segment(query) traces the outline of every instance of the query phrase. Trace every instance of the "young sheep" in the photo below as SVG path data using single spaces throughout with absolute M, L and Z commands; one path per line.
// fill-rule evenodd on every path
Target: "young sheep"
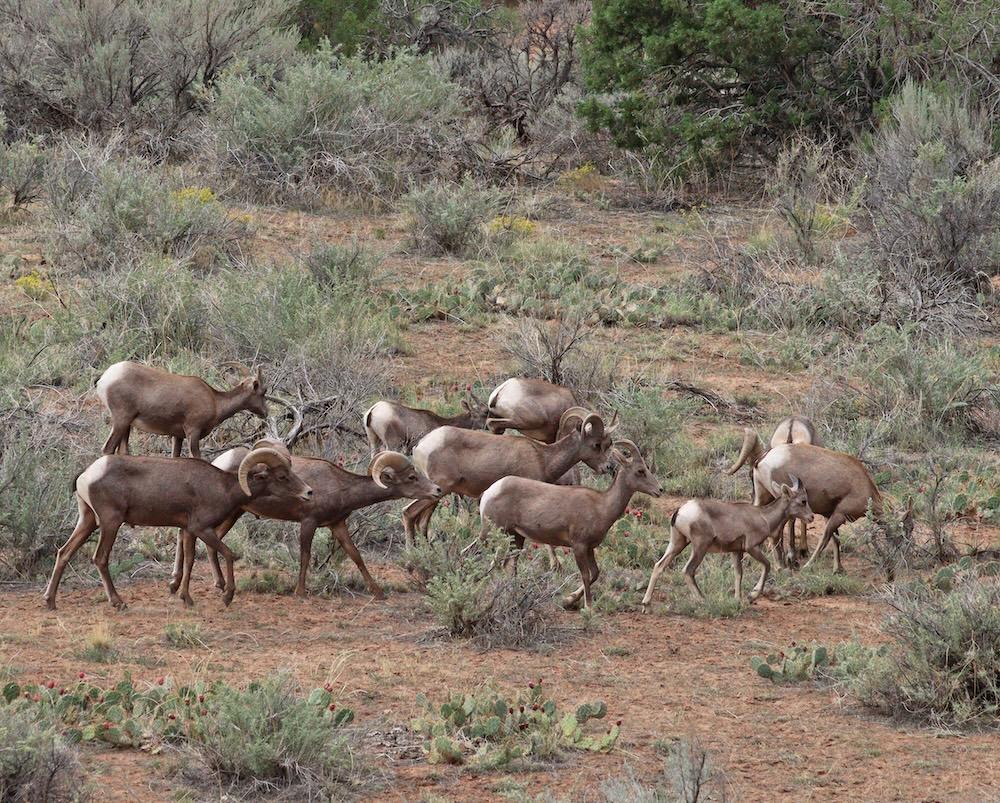
M 528 437 L 500 435 L 451 427 L 438 428 L 423 438 L 413 451 L 413 463 L 446 493 L 454 493 L 468 497 L 477 498 L 498 479 L 511 475 L 521 476 L 546 481 L 555 481 L 577 463 L 583 461 L 596 471 L 605 471 L 611 442 L 600 416 L 568 414 L 562 424 L 567 433 L 553 444 L 541 443 Z M 438 500 L 419 500 L 409 504 L 402 514 L 407 545 L 412 545 L 415 532 L 420 528 L 426 537 Z
M 583 584 L 564 601 L 567 606 L 575 605 L 583 595 L 585 608 L 592 605 L 591 585 L 598 579 L 599 571 L 594 552 L 603 541 L 612 525 L 621 517 L 634 494 L 639 491 L 658 498 L 663 491 L 653 472 L 648 468 L 635 444 L 628 440 L 614 441 L 611 457 L 620 467 L 611 486 L 605 491 L 579 486 L 556 485 L 516 476 L 507 476 L 492 484 L 481 497 L 480 510 L 483 521 L 481 540 L 485 539 L 492 523 L 513 536 L 516 549 L 521 550 L 526 539 L 554 547 L 560 546 L 572 549 Z
M 396 402 L 378 401 L 364 413 L 364 426 L 373 456 L 383 451 L 409 452 L 420 439 L 434 429 L 443 426 L 452 426 L 469 429 L 483 429 L 487 416 L 486 407 L 471 393 L 461 402 L 465 412 L 451 417 L 439 415 L 429 410 L 412 408 Z
M 781 421 L 776 427 L 770 439 L 769 448 L 772 449 L 783 444 L 800 443 L 822 446 L 821 439 L 813 422 L 804 416 L 794 415 Z M 797 566 L 797 558 L 808 555 L 808 543 L 806 523 L 799 521 L 799 544 L 796 546 L 796 519 L 789 519 L 787 526 L 789 543 L 787 554 L 784 549 L 784 527 L 773 546 L 779 561 L 785 566 Z M 767 453 L 757 434 L 747 427 L 744 431 L 744 440 L 739 457 L 727 473 L 734 475 L 745 462 L 751 464 L 751 484 L 753 489 L 752 469 Z
M 250 501 L 243 509 L 216 530 L 218 537 L 223 538 L 244 510 L 263 517 L 280 520 L 300 522 L 300 569 L 295 594 L 304 597 L 314 534 L 319 527 L 327 527 L 356 565 L 376 599 L 385 599 L 384 592 L 368 571 L 363 560 L 348 531 L 347 520 L 352 512 L 380 502 L 402 498 L 438 500 L 442 490 L 417 472 L 408 458 L 398 452 L 382 452 L 372 460 L 366 474 L 360 475 L 345 470 L 326 460 L 308 457 L 290 456 L 292 470 L 306 481 L 315 493 L 307 500 L 270 496 Z M 237 447 L 219 456 L 212 464 L 231 472 L 248 450 L 244 447 Z M 208 552 L 218 587 L 222 588 L 222 577 L 216 551 L 209 546 Z M 179 548 L 175 564 L 173 590 L 180 571 L 181 551 Z M 262 440 L 254 448 L 267 444 L 281 450 L 283 446 Z
M 665 553 L 655 565 L 642 604 L 644 612 L 649 606 L 657 580 L 662 573 L 688 545 L 692 544 L 692 552 L 684 568 L 685 580 L 695 598 L 704 599 L 695 579 L 695 572 L 708 552 L 732 552 L 735 575 L 735 597 L 740 600 L 742 593 L 742 556 L 746 551 L 763 566 L 761 577 L 750 595 L 751 603 L 761 594 L 770 570 L 770 564 L 760 547 L 767 539 L 775 536 L 789 516 L 808 522 L 813 518 L 806 492 L 797 478 L 791 477 L 791 485 L 772 485 L 773 501 L 761 507 L 744 502 L 727 502 L 711 499 L 693 499 L 684 503 L 671 517 L 671 538 Z
M 119 362 L 108 368 L 96 383 L 96 393 L 112 417 L 112 429 L 102 451 L 106 456 L 114 453 L 129 454 L 128 442 L 132 426 L 147 432 L 173 437 L 173 457 L 180 457 L 183 440 L 187 437 L 191 456 L 200 458 L 200 439 L 206 436 L 223 421 L 240 411 L 247 410 L 262 418 L 267 416 L 264 385 L 259 369 L 256 375 L 245 379 L 228 391 L 215 390 L 198 377 L 178 375 L 134 362 Z
M 198 538 L 222 552 L 227 564 L 224 602 L 229 605 L 235 592 L 233 568 L 234 554 L 216 535 L 215 528 L 243 509 L 249 501 L 263 497 L 309 499 L 313 492 L 291 469 L 287 457 L 273 448 L 258 448 L 248 453 L 242 460 L 235 475 L 221 470 L 199 459 L 174 459 L 159 457 L 108 455 L 99 458 L 78 476 L 74 484 L 79 510 L 78 522 L 68 541 L 59 549 L 55 566 L 44 596 L 49 609 L 54 609 L 58 586 L 67 563 L 100 525 L 101 534 L 94 558 L 110 603 L 116 608 L 126 607 L 113 584 L 108 567 L 109 556 L 119 529 L 123 523 L 141 526 L 179 527 L 185 537 Z M 185 566 L 181 583 L 181 596 L 186 604 L 192 604 L 189 592 L 191 565 L 189 561 Z

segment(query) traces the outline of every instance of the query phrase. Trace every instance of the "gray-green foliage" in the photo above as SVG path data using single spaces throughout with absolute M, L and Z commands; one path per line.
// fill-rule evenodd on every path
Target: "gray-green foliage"
M 485 239 L 486 225 L 501 210 L 502 194 L 494 188 L 479 186 L 472 177 L 467 177 L 457 184 L 435 181 L 422 186 L 413 186 L 402 199 L 402 205 L 408 216 L 407 225 L 412 245 L 416 249 L 433 255 L 450 254 L 462 256 L 475 253 Z
M 0 43 L 0 104 L 20 133 L 70 129 L 109 130 L 120 125 L 147 133 L 147 145 L 162 146 L 159 135 L 172 136 L 197 107 L 200 88 L 213 82 L 224 67 L 237 58 L 250 65 L 287 62 L 295 57 L 296 34 L 279 26 L 294 3 L 284 0 L 248 3 L 241 0 L 165 0 L 155 3 L 133 0 L 112 3 L 35 0 L 1 0 L 0 19 L 4 19 L 4 35 Z
M 358 769 L 352 743 L 340 728 L 345 722 L 335 716 L 336 708 L 299 697 L 295 681 L 286 674 L 279 673 L 251 683 L 244 691 L 221 683 L 214 689 L 197 738 L 188 742 L 189 750 L 226 786 L 249 787 L 262 793 L 292 786 L 309 796 L 336 797 L 358 776 Z M 325 690 L 319 689 L 312 693 L 318 700 Z
M 488 541 L 485 549 L 461 556 L 458 552 L 467 541 L 452 532 L 440 541 L 420 545 L 406 554 L 405 559 L 426 577 L 427 604 L 438 622 L 449 636 L 471 639 L 486 647 L 522 648 L 535 646 L 551 638 L 555 628 L 556 609 L 554 601 L 560 585 L 553 575 L 538 565 L 539 561 L 527 559 L 537 551 L 528 544 L 527 555 L 523 556 L 516 576 L 502 564 L 511 547 L 506 536 L 497 534 Z M 449 530 L 471 534 L 471 528 L 459 521 Z
M 49 234 L 51 247 L 66 269 L 88 268 L 92 270 L 124 269 L 145 254 L 161 255 L 181 259 L 202 270 L 237 261 L 250 235 L 249 218 L 232 215 L 217 199 L 211 188 L 184 186 L 180 178 L 139 158 L 117 155 L 115 140 L 101 146 L 77 140 L 65 142 L 50 158 L 45 190 L 52 219 Z
M 910 83 L 891 101 L 888 119 L 881 125 L 862 163 L 869 177 L 865 206 L 870 214 L 877 262 L 881 270 L 903 273 L 904 277 L 922 273 L 946 282 L 950 280 L 973 286 L 984 286 L 1000 269 L 1000 241 L 996 238 L 1000 222 L 1000 158 L 995 149 L 991 116 L 958 93 L 939 92 Z
M 49 803 L 64 803 L 89 800 L 77 750 L 60 735 L 54 725 L 37 715 L 27 704 L 22 701 L 11 704 L 0 704 L 0 800 L 13 803 L 24 801 L 45 801 Z
M 257 196 L 269 199 L 317 200 L 330 189 L 351 196 L 393 197 L 406 190 L 411 182 L 447 171 L 459 124 L 460 111 L 455 88 L 426 59 L 403 51 L 381 61 L 366 61 L 359 57 L 342 58 L 324 46 L 316 52 L 282 71 L 262 74 L 235 67 L 219 78 L 209 111 L 207 127 L 219 168 Z
M 28 140 L 7 143 L 6 139 L 7 131 L 7 120 L 0 110 L 0 201 L 5 195 L 11 207 L 15 209 L 24 206 L 39 198 L 45 164 L 45 153 L 37 142 Z

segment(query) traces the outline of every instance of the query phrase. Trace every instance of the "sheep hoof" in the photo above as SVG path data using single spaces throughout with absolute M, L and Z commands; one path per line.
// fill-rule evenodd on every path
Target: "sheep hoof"
M 225 582 L 222 580 L 218 580 L 215 584 L 215 588 L 219 590 L 224 591 L 226 586 L 225 587 Z
M 172 581 L 168 587 L 170 596 L 176 594 L 180 584 L 177 582 Z
M 112 600 L 111 603 L 113 607 L 117 610 L 121 611 L 127 609 L 127 604 L 124 600 L 119 597 Z
M 373 598 L 378 601 L 384 601 L 387 599 L 387 595 L 380 588 L 372 592 Z
M 48 610 L 52 611 L 56 610 L 55 599 L 45 598 L 46 604 Z
M 187 607 L 193 607 L 194 605 L 193 599 L 188 595 L 182 595 L 183 604 Z
M 223 597 L 224 604 L 228 607 L 231 603 L 233 599 L 235 591 L 233 589 L 227 590 Z

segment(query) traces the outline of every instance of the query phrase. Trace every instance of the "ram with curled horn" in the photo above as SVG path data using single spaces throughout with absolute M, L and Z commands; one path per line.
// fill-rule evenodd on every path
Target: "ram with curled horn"
M 325 459 L 293 455 L 289 457 L 292 470 L 306 481 L 314 491 L 309 500 L 280 499 L 271 497 L 253 500 L 217 530 L 220 542 L 244 511 L 266 518 L 300 523 L 300 568 L 295 594 L 305 596 L 313 539 L 317 528 L 328 527 L 336 541 L 354 562 L 374 597 L 382 600 L 386 595 L 371 575 L 349 533 L 347 520 L 352 512 L 377 503 L 400 498 L 437 501 L 441 495 L 441 489 L 416 470 L 410 459 L 398 452 L 386 451 L 378 454 L 372 459 L 365 474 L 357 474 L 346 470 Z M 220 455 L 212 464 L 226 471 L 231 471 L 240 464 L 247 449 L 238 447 Z M 222 583 L 221 571 L 215 549 L 209 548 L 209 555 L 218 586 Z M 179 555 L 174 568 L 177 576 L 181 559 Z
M 553 483 L 579 462 L 584 462 L 597 472 L 607 469 L 612 441 L 600 415 L 588 413 L 580 422 L 573 415 L 568 419 L 565 434 L 550 445 L 530 438 L 445 427 L 434 430 L 419 442 L 413 452 L 414 463 L 446 492 L 476 499 L 499 478 L 514 475 Z M 410 504 L 402 514 L 407 545 L 411 545 L 418 530 L 426 537 L 437 500 L 417 501 Z
M 595 553 L 613 525 L 623 514 L 636 492 L 658 497 L 664 492 L 655 475 L 645 462 L 638 447 L 631 441 L 622 439 L 613 442 L 610 452 L 610 459 L 619 466 L 611 487 L 603 491 L 582 486 L 558 485 L 518 476 L 507 476 L 492 484 L 480 497 L 480 511 L 483 522 L 480 541 L 484 540 L 493 525 L 512 536 L 516 549 L 521 550 L 526 539 L 553 547 L 565 547 L 572 551 L 581 575 L 582 585 L 563 602 L 568 607 L 576 605 L 582 597 L 586 608 L 592 605 L 592 585 L 600 576 Z
M 69 561 L 99 526 L 101 533 L 94 559 L 110 603 L 118 609 L 126 606 L 113 584 L 107 563 L 121 524 L 180 528 L 184 565 L 177 566 L 172 589 L 180 588 L 185 604 L 192 604 L 189 587 L 195 540 L 199 538 L 210 548 L 218 549 L 226 560 L 226 579 L 220 583 L 227 606 L 235 595 L 234 552 L 222 543 L 215 530 L 236 519 L 253 502 L 263 497 L 302 504 L 313 497 L 313 489 L 294 472 L 286 452 L 269 445 L 243 452 L 234 472 L 226 472 L 202 460 L 120 455 L 105 455 L 95 461 L 75 479 L 74 488 L 79 514 L 77 525 L 65 545 L 60 550 L 44 597 L 50 609 L 54 609 L 59 582 Z

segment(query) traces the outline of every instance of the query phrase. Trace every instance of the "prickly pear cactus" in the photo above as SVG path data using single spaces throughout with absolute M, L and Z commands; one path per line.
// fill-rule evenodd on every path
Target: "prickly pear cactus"
M 429 763 L 472 764 L 481 769 L 502 767 L 525 756 L 545 757 L 552 755 L 559 747 L 595 751 L 606 751 L 614 747 L 620 732 L 620 721 L 601 733 L 585 727 L 588 723 L 605 718 L 608 707 L 601 701 L 583 704 L 560 719 L 555 702 L 543 695 L 542 680 L 528 684 L 528 691 L 507 697 L 490 691 L 480 695 L 449 694 L 443 703 L 435 705 L 421 695 L 418 700 L 425 713 L 411 722 L 411 730 L 425 737 Z

